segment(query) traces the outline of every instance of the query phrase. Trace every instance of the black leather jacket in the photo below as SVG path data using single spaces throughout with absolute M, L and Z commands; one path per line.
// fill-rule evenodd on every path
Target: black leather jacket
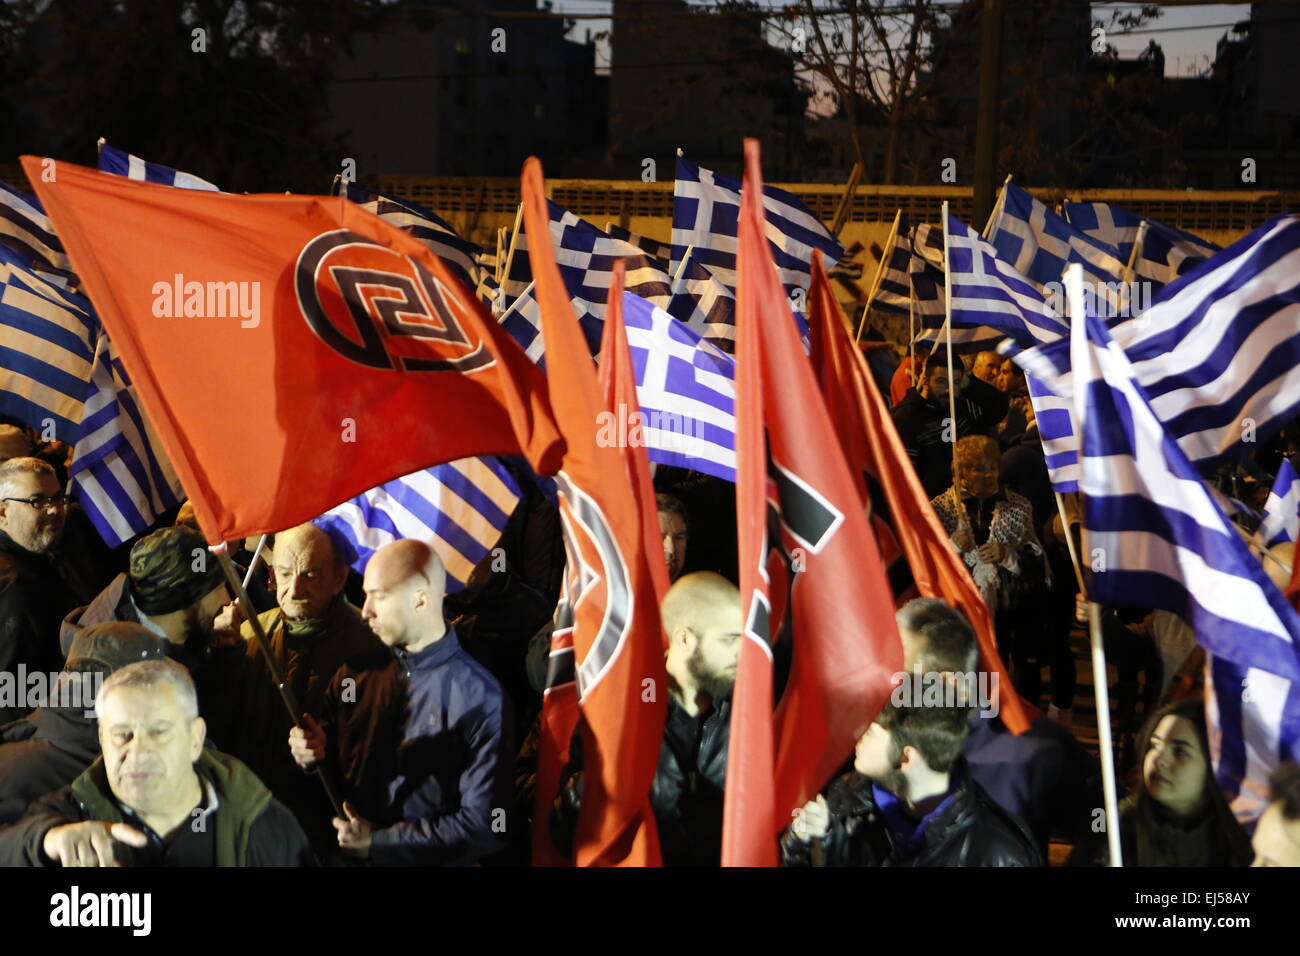
M 731 713 L 729 697 L 715 700 L 712 709 L 699 717 L 692 717 L 670 696 L 656 773 L 651 790 L 651 802 L 656 816 L 664 865 L 716 865 L 720 864 L 723 805 Z
M 814 847 L 789 829 L 781 837 L 782 864 L 789 866 L 1016 867 L 1043 866 L 1043 862 L 1032 837 L 1022 823 L 994 803 L 959 763 L 954 769 L 955 788 L 952 801 L 928 818 L 921 846 L 905 856 L 898 835 L 888 828 L 874 798 L 870 780 L 852 772 L 835 781 L 825 794 L 831 815 L 828 832 L 821 841 L 820 858 L 814 862 Z
M 717 698 L 708 712 L 693 718 L 670 695 L 655 776 L 649 793 L 658 831 L 663 866 L 716 866 L 720 864 L 723 806 L 731 713 L 730 698 Z M 574 734 L 567 780 L 553 810 L 550 825 L 554 844 L 567 853 L 572 844 L 582 801 L 582 773 L 581 734 Z

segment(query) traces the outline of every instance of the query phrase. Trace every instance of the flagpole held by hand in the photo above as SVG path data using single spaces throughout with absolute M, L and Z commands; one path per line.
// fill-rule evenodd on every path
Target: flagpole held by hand
M 223 544 L 216 548 L 210 548 L 215 552 L 228 584 L 242 607 L 248 610 L 247 620 L 253 633 L 254 640 L 261 652 L 269 673 L 288 711 L 294 727 L 302 727 L 301 714 L 293 694 L 271 653 L 269 641 L 253 608 L 252 603 L 228 555 L 228 546 Z M 318 767 L 318 776 L 336 816 L 343 817 L 344 812 L 323 764 Z

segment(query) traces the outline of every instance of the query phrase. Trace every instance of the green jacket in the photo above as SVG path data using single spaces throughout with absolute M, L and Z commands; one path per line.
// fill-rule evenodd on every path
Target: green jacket
M 214 813 L 216 856 L 216 866 L 247 866 L 250 827 L 272 799 L 272 794 L 251 771 L 236 759 L 214 750 L 205 748 L 194 766 L 200 777 L 212 783 L 218 797 L 218 805 Z M 109 786 L 102 755 L 71 784 L 71 792 L 92 819 L 112 823 L 126 822 L 121 809 Z

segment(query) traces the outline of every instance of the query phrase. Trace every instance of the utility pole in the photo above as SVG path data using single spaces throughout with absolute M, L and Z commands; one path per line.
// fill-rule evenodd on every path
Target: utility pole
M 980 72 L 975 155 L 974 190 L 974 215 L 972 225 L 981 230 L 992 209 L 999 178 L 996 167 L 998 150 L 998 129 L 1002 57 L 1003 24 L 1005 0 L 983 0 L 981 15 Z

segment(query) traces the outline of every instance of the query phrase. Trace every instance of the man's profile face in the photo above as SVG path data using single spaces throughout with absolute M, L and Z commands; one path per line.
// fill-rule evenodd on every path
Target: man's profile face
M 889 752 L 891 736 L 889 731 L 874 721 L 859 738 L 855 748 L 854 770 L 866 777 L 879 782 L 886 780 L 895 769 L 889 758 Z
M 1002 366 L 1002 358 L 994 352 L 981 352 L 976 357 L 972 370 L 974 377 L 986 383 L 996 387 Z
M 344 579 L 327 539 L 310 536 L 296 536 L 276 545 L 274 553 L 274 568 L 278 603 L 286 619 L 293 621 L 311 620 L 322 617 L 334 599 L 342 590 Z
M 201 718 L 190 719 L 178 702 L 175 690 L 170 683 L 161 682 L 150 687 L 119 686 L 110 692 L 98 712 L 100 741 L 110 788 L 119 801 L 140 814 L 165 812 L 174 808 L 193 781 L 193 764 L 201 754 L 206 726 Z
M 743 622 L 739 602 L 733 606 L 729 603 L 725 608 L 718 608 L 698 621 L 698 630 L 692 631 L 696 636 L 696 646 L 687 663 L 691 675 L 701 690 L 715 698 L 730 692 L 734 685 L 743 638 L 742 633 Z
M 664 557 L 670 581 L 676 580 L 682 572 L 688 539 L 686 524 L 681 515 L 667 511 L 658 511 L 658 518 Z
M 1269 806 L 1259 820 L 1252 841 L 1255 856 L 1251 866 L 1256 867 L 1300 867 L 1300 820 L 1289 821 L 1283 816 L 1281 804 L 1276 802 Z
M 403 647 L 418 640 L 421 633 L 421 623 L 417 607 L 423 590 L 425 601 L 435 601 L 434 607 L 441 608 L 442 594 L 433 594 L 434 586 L 425 582 L 422 574 L 409 575 L 404 579 L 376 555 L 366 566 L 363 583 L 365 599 L 361 614 L 372 630 L 387 647 Z
M 62 537 L 66 515 L 66 507 L 62 505 L 39 507 L 18 500 L 0 501 L 0 528 L 20 547 L 32 553 L 45 553 Z M 54 476 L 31 473 L 19 473 L 8 484 L 10 489 L 4 497 L 14 499 L 28 499 L 36 495 L 52 497 L 62 492 Z
M 210 641 L 215 635 L 214 629 L 215 619 L 231 600 L 228 585 L 222 583 L 200 599 L 188 613 L 185 641 L 196 635 L 206 641 Z

